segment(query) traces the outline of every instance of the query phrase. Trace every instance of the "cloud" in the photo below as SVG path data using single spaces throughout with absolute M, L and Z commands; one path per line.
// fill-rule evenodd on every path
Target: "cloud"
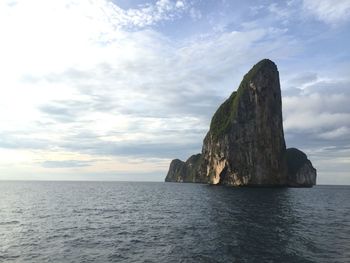
M 66 160 L 62 161 L 45 161 L 40 164 L 45 168 L 74 168 L 91 166 L 93 162 L 94 161 L 90 161 L 72 160 Z
M 328 0 L 292 0 L 287 2 L 272 3 L 266 6 L 260 5 L 262 6 L 251 8 L 255 15 L 265 10 L 269 13 L 268 17 L 270 22 L 278 20 L 284 25 L 291 23 L 297 23 L 304 26 L 303 31 L 307 32 L 308 25 L 304 24 L 309 18 L 313 18 L 317 20 L 332 26 L 336 26 L 344 23 L 350 21 L 350 5 L 349 1 L 345 0 L 336 1 Z M 295 27 L 289 27 L 293 30 Z M 295 25 L 296 29 L 299 25 Z M 264 22 L 264 19 L 261 21 Z
M 71 108 L 65 107 L 63 107 L 59 105 L 44 105 L 39 108 L 41 112 L 42 112 L 51 117 L 51 118 L 56 120 L 65 122 L 70 121 L 74 121 L 75 119 L 75 117 L 73 113 L 72 106 Z
M 173 20 L 182 16 L 186 12 L 194 12 L 191 6 L 191 2 L 183 0 L 183 1 L 159 0 L 152 4 L 145 4 L 137 8 L 132 8 L 125 10 L 121 8 L 114 4 L 107 2 L 105 6 L 103 6 L 103 11 L 107 13 L 111 22 L 117 27 L 134 27 L 141 28 L 153 25 L 162 21 Z
M 318 169 L 321 183 L 338 183 L 347 181 L 349 161 L 348 157 L 350 146 L 350 107 L 347 102 L 350 98 L 349 88 L 350 86 L 350 80 L 338 78 L 331 78 L 323 73 L 314 74 L 312 73 L 300 73 L 299 76 L 294 76 L 289 84 L 293 86 L 298 82 L 302 88 L 299 92 L 289 93 L 283 92 L 283 105 L 284 125 L 287 147 L 297 147 L 305 151 Z
M 350 139 L 350 128 L 342 126 L 343 127 L 337 128 L 336 128 L 332 130 L 322 133 L 318 135 L 319 138 L 328 139 L 338 139 L 343 137 L 343 136 Z
M 267 56 L 272 56 L 282 48 L 289 39 L 282 36 L 274 45 L 262 42 L 270 30 L 256 29 L 250 31 L 234 32 L 227 32 L 207 38 L 187 41 L 178 46 L 174 46 L 160 35 L 150 30 L 135 32 L 124 32 L 124 39 L 122 43 L 115 41 L 102 48 L 103 52 L 109 51 L 110 57 L 102 63 L 96 62 L 85 68 L 70 68 L 60 72 L 55 71 L 48 74 L 27 76 L 24 80 L 29 79 L 28 83 L 33 86 L 55 87 L 56 85 L 68 87 L 70 91 L 66 97 L 59 99 L 45 100 L 43 104 L 39 103 L 38 108 L 47 121 L 70 122 L 90 128 L 93 133 L 101 129 L 118 131 L 120 137 L 125 139 L 122 134 L 145 133 L 154 140 L 173 140 L 168 137 L 168 128 L 179 131 L 187 127 L 201 127 L 196 144 L 202 140 L 212 115 L 216 108 L 238 85 L 241 78 L 246 70 L 241 68 L 249 60 L 252 65 L 259 59 L 260 53 L 264 51 Z M 132 56 L 124 57 L 123 53 L 114 53 L 114 50 L 127 50 L 132 47 Z M 255 52 L 245 55 L 254 47 Z M 135 123 L 139 123 L 140 128 L 135 129 Z M 192 139 L 192 134 L 186 134 Z M 61 88 L 58 92 L 62 95 Z M 235 82 L 236 86 L 231 85 Z
M 95 156 L 120 156 L 169 159 L 177 157 L 185 159 L 190 155 L 201 150 L 201 144 L 209 125 L 210 119 L 216 108 L 232 91 L 236 89 L 245 70 L 240 68 L 247 63 L 240 60 L 243 56 L 253 64 L 258 60 L 259 53 L 263 50 L 272 55 L 283 46 L 284 38 L 273 46 L 259 43 L 269 31 L 258 29 L 245 32 L 228 32 L 209 38 L 188 41 L 179 46 L 174 46 L 154 31 L 124 32 L 124 43 L 114 42 L 102 48 L 98 52 L 108 52 L 111 56 L 103 62 L 91 60 L 89 66 L 75 68 L 71 67 L 60 72 L 56 70 L 47 74 L 35 75 L 27 75 L 21 78 L 21 84 L 32 91 L 40 87 L 44 87 L 38 90 L 37 97 L 42 96 L 42 89 L 48 89 L 51 93 L 31 105 L 37 108 L 37 114 L 30 116 L 40 127 L 39 132 L 32 129 L 27 140 L 14 141 L 12 148 L 28 148 L 27 142 L 42 137 L 44 133 L 50 137 L 42 144 L 43 149 L 59 149 L 63 151 L 88 154 Z M 122 49 L 127 50 L 133 46 L 133 56 L 124 57 L 122 53 L 112 51 Z M 257 49 L 248 56 L 244 55 L 255 45 Z M 19 116 L 18 122 L 23 118 Z M 236 86 L 231 85 L 236 81 Z
M 280 7 L 277 3 L 273 3 L 268 6 L 269 13 L 270 12 L 276 16 L 280 19 L 284 20 L 289 18 L 291 14 L 291 11 L 289 7 L 289 9 Z
M 350 17 L 350 2 L 347 0 L 340 0 L 336 1 L 330 0 L 303 0 L 303 7 L 306 11 L 314 16 L 319 20 L 332 25 L 340 23 L 345 21 L 349 21 Z
M 200 144 L 187 142 L 180 143 L 168 142 L 142 141 L 140 140 L 136 142 L 132 141 L 124 141 L 118 142 L 98 140 L 94 141 L 90 141 L 87 143 L 82 143 L 78 144 L 78 139 L 73 142 L 61 142 L 60 147 L 71 152 L 86 153 L 91 155 L 104 156 L 123 156 L 131 158 L 141 157 L 152 158 L 172 159 L 175 155 L 181 158 L 187 158 L 191 155 L 198 152 L 201 146 Z
M 47 139 L 32 137 L 32 134 L 30 134 L 23 132 L 2 131 L 0 134 L 0 148 L 9 149 L 31 149 L 29 150 L 36 149 L 48 149 L 50 146 L 50 141 L 46 140 Z
M 295 87 L 302 88 L 304 84 L 310 85 L 310 83 L 311 83 L 318 80 L 318 77 L 316 72 L 305 72 L 300 74 L 296 76 L 294 76 L 291 80 L 290 79 L 288 84 L 290 84 Z

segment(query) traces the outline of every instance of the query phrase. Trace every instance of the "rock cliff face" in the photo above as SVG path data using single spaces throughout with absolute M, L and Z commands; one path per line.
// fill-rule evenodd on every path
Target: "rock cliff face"
M 205 183 L 206 179 L 200 171 L 202 160 L 201 154 L 195 154 L 197 155 L 193 155 L 185 162 L 184 162 L 178 159 L 173 160 L 170 165 L 168 173 L 165 179 L 166 182 L 190 182 Z
M 211 184 L 244 185 L 286 185 L 287 175 L 286 163 L 284 158 L 285 144 L 282 124 L 281 95 L 279 80 L 279 76 L 276 65 L 271 60 L 263 60 L 254 66 L 244 77 L 237 91 L 232 94 L 219 108 L 214 115 L 211 122 L 210 129 L 204 140 L 203 146 L 204 168 Z
M 286 155 L 288 170 L 288 185 L 296 187 L 308 187 L 312 186 L 316 184 L 316 170 L 313 166 L 311 162 L 307 157 L 305 153 L 295 148 L 290 148 L 286 150 Z
M 316 171 L 304 153 L 295 149 L 286 150 L 283 130 L 281 93 L 278 70 L 275 64 L 268 59 L 264 59 L 255 65 L 244 77 L 237 91 L 233 92 L 229 98 L 220 106 L 213 116 L 209 130 L 203 142 L 202 154 L 190 157 L 185 163 L 179 160 L 172 160 L 166 181 L 179 182 L 206 182 L 212 184 L 220 184 L 236 186 L 313 186 L 316 181 Z

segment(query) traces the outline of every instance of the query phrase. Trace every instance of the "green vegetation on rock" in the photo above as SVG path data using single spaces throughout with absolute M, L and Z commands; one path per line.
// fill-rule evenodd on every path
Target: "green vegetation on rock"
M 244 77 L 240 84 L 238 89 L 232 93 L 230 97 L 219 107 L 212 118 L 210 126 L 210 131 L 214 139 L 215 140 L 219 138 L 225 134 L 229 132 L 235 119 L 237 118 L 237 114 L 239 101 L 245 89 L 249 88 L 249 84 L 257 74 L 260 71 L 264 68 L 268 67 L 272 67 L 276 68 L 276 65 L 271 60 L 267 59 L 263 59 L 252 68 Z
M 188 164 L 192 164 L 194 166 L 198 166 L 198 165 L 201 160 L 201 154 L 199 153 L 194 155 L 193 155 L 188 158 L 186 162 Z
M 211 133 L 215 139 L 219 138 L 222 135 L 226 133 L 231 128 L 232 122 L 232 121 L 235 117 L 235 113 L 236 113 L 235 109 L 236 105 L 235 100 L 237 92 L 233 92 L 229 99 L 226 100 L 218 109 L 215 113 L 211 121 L 210 128 Z
M 201 154 L 194 154 L 196 155 L 192 155 L 186 162 L 187 168 L 186 175 L 187 179 L 185 180 L 194 182 L 198 173 L 199 173 L 199 170 L 201 162 L 202 161 Z
M 199 171 L 202 160 L 201 154 L 196 154 L 188 158 L 186 162 L 184 162 L 178 159 L 174 159 L 171 163 L 169 169 L 166 179 L 167 182 L 195 182 L 199 180 L 199 177 L 200 171 Z

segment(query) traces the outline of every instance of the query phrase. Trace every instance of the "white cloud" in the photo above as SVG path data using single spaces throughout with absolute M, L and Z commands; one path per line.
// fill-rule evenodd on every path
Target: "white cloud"
M 279 6 L 278 5 L 277 3 L 273 3 L 268 6 L 268 10 L 273 14 L 280 19 L 284 19 L 282 20 L 289 18 L 290 14 L 291 16 L 292 10 L 289 8 L 283 8 Z
M 294 76 L 287 85 L 295 85 L 299 86 L 298 91 L 293 93 L 292 95 L 288 95 L 288 89 L 286 94 L 283 98 L 284 122 L 284 127 L 287 132 L 300 131 L 313 132 L 315 137 L 333 139 L 342 136 L 344 132 L 350 135 L 349 129 L 350 127 L 350 107 L 348 103 L 350 96 L 348 88 L 349 83 L 341 79 L 331 79 L 328 77 L 317 77 L 317 73 L 302 73 L 298 76 Z
M 343 136 L 348 135 L 350 134 L 350 128 L 348 127 L 343 127 L 345 126 L 338 128 L 337 128 L 333 130 L 326 132 L 323 133 L 319 135 L 320 138 L 329 139 L 337 139 Z
M 182 1 L 176 1 L 175 5 L 177 9 L 178 8 L 184 8 L 185 6 L 184 2 Z
M 287 133 L 291 130 L 307 131 L 312 132 L 317 136 L 318 136 L 316 132 L 325 129 L 330 129 L 337 126 L 342 125 L 348 125 L 350 118 L 350 113 L 333 113 L 325 112 L 321 113 L 316 111 L 312 112 L 304 112 L 302 110 L 286 116 L 284 123 L 284 127 Z M 300 103 L 293 106 L 297 107 L 303 103 L 301 101 Z M 287 97 L 284 101 L 288 101 Z
M 316 18 L 329 24 L 337 24 L 346 21 L 350 20 L 350 1 L 346 0 L 303 0 L 303 6 L 305 10 L 316 17 Z
M 104 6 L 103 7 L 103 11 L 108 14 L 110 20 L 118 27 L 124 26 L 131 27 L 144 27 L 152 25 L 164 20 L 172 20 L 179 17 L 185 13 L 192 9 L 190 2 L 186 1 L 159 0 L 158 0 L 155 4 L 147 4 L 141 7 L 136 9 L 134 8 L 126 10 L 122 9 L 116 5 L 110 3 Z

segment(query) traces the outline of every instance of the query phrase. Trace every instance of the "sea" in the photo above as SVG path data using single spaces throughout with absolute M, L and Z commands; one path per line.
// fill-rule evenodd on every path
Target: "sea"
M 0 181 L 0 262 L 196 262 L 350 262 L 350 186 L 316 186 L 312 188 L 236 188 L 198 184 L 134 182 L 61 182 L 27 181 Z

